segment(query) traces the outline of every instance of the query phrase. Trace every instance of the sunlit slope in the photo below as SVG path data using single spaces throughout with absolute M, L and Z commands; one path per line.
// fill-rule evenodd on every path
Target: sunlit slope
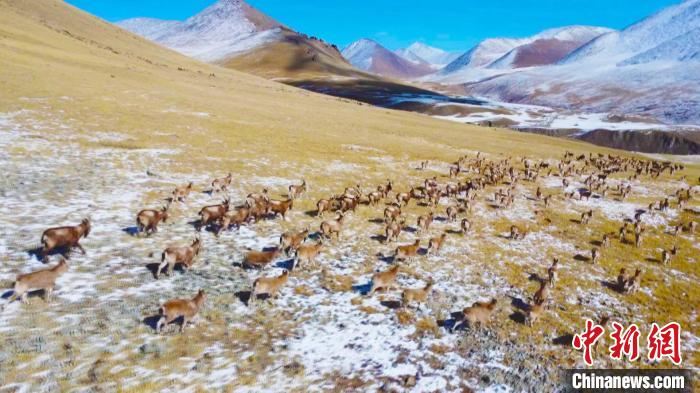
M 247 52 L 221 62 L 223 66 L 268 78 L 291 78 L 296 79 L 346 77 L 356 77 L 373 80 L 378 78 L 370 74 L 363 72 L 349 64 L 335 47 L 321 41 L 310 38 L 289 30 L 283 30 L 283 40 L 271 42 Z
M 204 157 L 231 157 L 228 153 L 233 148 L 248 155 L 263 154 L 291 158 L 291 154 L 328 158 L 341 158 L 346 151 L 341 145 L 361 145 L 380 149 L 394 156 L 405 154 L 404 158 L 424 158 L 453 156 L 463 149 L 508 153 L 515 152 L 547 156 L 559 155 L 563 150 L 600 150 L 589 145 L 552 138 L 457 124 L 415 114 L 386 110 L 304 91 L 246 74 L 199 62 L 158 46 L 62 2 L 53 0 L 17 1 L 1 0 L 0 8 L 0 111 L 35 110 L 37 115 L 48 113 L 58 114 L 82 132 L 115 131 L 131 133 L 134 147 L 180 145 L 193 162 Z

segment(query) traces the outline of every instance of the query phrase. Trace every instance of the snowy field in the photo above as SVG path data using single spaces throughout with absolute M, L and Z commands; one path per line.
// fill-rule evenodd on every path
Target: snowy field
M 536 213 L 541 203 L 531 198 L 535 184 L 518 185 L 516 203 L 508 209 L 494 208 L 490 189 L 479 198 L 473 211 L 474 233 L 466 236 L 455 233 L 459 225 L 443 219 L 448 200 L 444 197 L 429 233 L 420 235 L 425 249 L 428 237 L 451 232 L 441 253 L 403 264 L 397 281 L 400 287 L 421 288 L 429 279 L 435 282 L 434 294 L 419 309 L 402 307 L 398 290 L 366 296 L 372 273 L 389 268 L 394 246 L 378 242 L 383 207 L 360 206 L 349 218 L 340 240 L 329 243 L 318 260 L 321 269 L 296 269 L 278 298 L 250 305 L 246 296 L 255 277 L 277 275 L 292 262 L 283 256 L 262 271 L 243 270 L 239 265 L 245 250 L 276 246 L 283 230 L 317 229 L 321 219 L 295 208 L 287 221 L 270 219 L 216 236 L 206 231 L 201 232 L 204 248 L 192 270 L 156 280 L 150 270 L 166 246 L 188 244 L 196 233 L 191 225 L 201 207 L 220 202 L 223 196 L 202 192 L 211 180 L 206 174 L 166 172 L 177 149 L 163 150 L 79 147 L 80 138 L 119 141 L 123 136 L 108 132 L 87 137 L 46 121 L 20 122 L 9 114 L 0 117 L 0 165 L 5 171 L 0 183 L 0 344 L 0 392 L 61 391 L 78 386 L 106 389 L 147 390 L 168 386 L 184 391 L 210 390 L 261 391 L 318 391 L 337 390 L 439 392 L 472 390 L 500 392 L 519 391 L 556 384 L 557 362 L 580 363 L 580 355 L 561 348 L 551 340 L 580 328 L 582 318 L 598 316 L 613 306 L 622 320 L 646 312 L 637 301 L 649 297 L 658 281 L 646 281 L 639 297 L 631 298 L 602 287 L 599 282 L 612 279 L 617 262 L 592 266 L 571 258 L 589 251 L 587 235 L 596 237 L 590 228 L 572 237 L 554 223 L 544 224 Z M 93 231 L 82 243 L 88 254 L 72 253 L 69 271 L 58 279 L 53 301 L 47 305 L 39 296 L 32 296 L 27 304 L 7 303 L 15 276 L 46 267 L 29 251 L 39 246 L 41 231 L 52 226 L 77 224 L 85 216 L 93 221 Z M 555 200 L 556 212 L 573 219 L 592 208 L 601 224 L 633 218 L 635 211 L 687 184 L 666 178 L 655 183 L 632 182 L 634 199 L 627 201 L 594 198 L 589 201 Z M 513 316 L 537 288 L 528 278 L 534 271 L 542 275 L 554 255 L 563 257 L 562 278 L 569 276 L 571 289 L 554 294 L 559 303 L 533 332 Z M 194 325 L 181 337 L 172 325 L 160 336 L 151 328 L 160 303 L 175 297 L 190 297 L 201 287 L 210 295 Z M 183 203 L 172 207 L 173 216 L 152 238 L 133 237 L 134 217 L 141 208 L 156 208 L 175 186 L 193 181 L 197 190 Z M 455 313 L 474 303 L 494 297 L 500 302 L 492 326 L 480 331 L 471 328 L 451 332 Z M 450 162 L 431 162 L 428 173 L 415 170 L 416 163 L 402 163 L 370 147 L 350 145 L 346 148 L 365 152 L 392 171 L 399 171 L 417 185 L 427 176 L 445 174 Z M 236 203 L 265 186 L 278 199 L 296 179 L 281 177 L 236 177 L 228 195 Z M 665 281 L 685 286 L 697 279 L 696 252 L 686 249 L 682 255 L 685 262 L 669 268 L 639 260 L 647 271 Z M 644 217 L 650 231 L 662 234 L 682 216 L 676 208 Z M 400 244 L 411 243 L 415 237 L 415 220 L 428 209 L 411 203 L 407 211 L 409 229 L 401 235 Z M 361 164 L 336 161 L 324 164 L 336 176 L 363 173 Z M 544 175 L 537 184 L 549 193 L 563 193 L 560 177 Z M 522 242 L 505 239 L 511 222 L 530 230 Z M 698 331 L 688 329 L 683 350 L 697 351 Z M 330 195 L 342 192 L 314 183 L 313 195 Z M 698 247 L 695 234 L 682 234 L 679 242 Z M 582 178 L 572 178 L 571 188 L 581 185 Z M 440 177 L 441 184 L 456 180 Z M 52 255 L 50 266 L 59 260 Z

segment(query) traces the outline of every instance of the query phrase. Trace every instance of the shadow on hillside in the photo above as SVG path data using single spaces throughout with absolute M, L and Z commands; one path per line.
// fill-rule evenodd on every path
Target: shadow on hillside
M 139 227 L 134 226 L 128 226 L 130 227 L 125 227 L 121 229 L 121 231 L 131 236 L 138 236 L 139 233 L 138 228 Z
M 602 280 L 600 281 L 601 285 L 618 293 L 623 293 L 623 288 L 620 287 L 616 281 Z
M 401 308 L 402 304 L 402 302 L 397 300 L 385 300 L 380 302 L 381 305 L 385 307 L 393 310 Z
M 157 327 L 157 324 L 161 317 L 160 315 L 152 315 L 147 317 L 142 320 L 142 323 L 149 327 L 155 331 Z
M 570 333 L 566 333 L 553 339 L 552 342 L 555 346 L 556 345 L 566 346 L 570 348 L 572 345 L 574 335 Z
M 574 260 L 583 262 L 587 262 L 591 261 L 591 258 L 588 257 L 581 254 L 576 254 L 573 258 Z
M 352 287 L 353 291 L 355 291 L 359 293 L 359 294 L 363 296 L 367 295 L 372 288 L 372 283 L 370 280 L 370 282 L 360 285 L 353 285 Z

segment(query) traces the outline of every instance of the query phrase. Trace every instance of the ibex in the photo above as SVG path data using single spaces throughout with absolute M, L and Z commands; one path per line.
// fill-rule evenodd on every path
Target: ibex
M 385 229 L 385 234 L 384 243 L 387 243 L 391 241 L 397 241 L 405 225 L 405 220 L 403 217 L 400 222 L 394 221 L 387 223 Z
M 390 206 L 384 209 L 384 216 L 385 222 L 389 222 L 394 221 L 401 215 L 401 211 L 400 207 L 394 206 Z
M 179 186 L 175 188 L 172 194 L 172 200 L 175 202 L 183 202 L 189 195 L 191 191 L 193 186 L 193 182 L 189 182 L 186 186 Z
M 302 180 L 302 184 L 300 185 L 290 185 L 289 188 L 289 198 L 293 199 L 297 199 L 303 195 L 307 190 L 306 180 Z
M 375 192 L 370 192 L 367 196 L 368 204 L 372 206 L 376 206 L 379 203 L 383 196 L 382 195 L 379 191 L 373 191 Z
M 399 260 L 411 259 L 417 255 L 420 248 L 420 239 L 416 239 L 413 244 L 403 245 L 398 246 L 395 250 L 394 257 L 395 262 Z
M 156 279 L 158 279 L 163 268 L 167 267 L 166 274 L 170 276 L 176 264 L 181 264 L 188 271 L 194 263 L 194 258 L 201 252 L 201 241 L 197 236 L 190 246 L 169 247 L 164 250 L 161 256 L 161 262 L 156 272 Z
M 540 283 L 540 288 L 536 292 L 533 297 L 533 302 L 536 304 L 540 304 L 544 305 L 547 300 L 548 300 L 549 296 L 549 286 L 548 282 L 544 281 Z
M 460 226 L 461 232 L 463 235 L 467 233 L 471 228 L 471 222 L 466 218 L 465 218 L 461 220 Z
M 438 255 L 446 239 L 447 235 L 447 233 L 443 232 L 440 236 L 431 238 L 429 241 L 428 250 L 428 254 L 431 254 Z
M 81 238 L 87 237 L 91 230 L 91 223 L 89 219 L 83 219 L 80 224 L 73 226 L 57 227 L 48 229 L 44 231 L 41 237 L 42 250 L 41 251 L 41 259 L 45 264 L 48 260 L 48 254 L 58 248 L 66 248 L 68 253 L 72 248 L 77 247 L 81 250 L 82 254 L 85 254 L 85 251 L 79 242 Z
M 626 291 L 627 283 L 629 278 L 627 274 L 626 275 L 626 270 L 625 268 L 621 268 L 617 278 L 617 287 L 620 292 L 622 292 Z
M 224 177 L 220 178 L 214 179 L 211 184 L 212 188 L 212 192 L 215 192 L 226 191 L 228 186 L 230 186 L 232 179 L 232 174 L 228 172 L 228 175 Z
M 285 253 L 287 255 L 299 248 L 309 235 L 309 229 L 307 228 L 299 232 L 287 232 L 283 233 L 280 237 L 280 247 Z
M 305 244 L 298 247 L 295 251 L 295 261 L 294 266 L 306 266 L 315 265 L 316 258 L 322 249 L 323 247 L 323 241 L 319 241 L 314 244 Z
M 206 206 L 201 209 L 199 213 L 200 219 L 197 225 L 197 230 L 200 231 L 202 227 L 208 226 L 216 222 L 220 222 L 226 213 L 229 211 L 230 205 L 229 199 L 225 197 L 223 203 L 215 205 Z
M 180 327 L 180 333 L 184 332 L 187 324 L 190 321 L 196 316 L 205 301 L 206 295 L 204 291 L 200 289 L 193 299 L 176 299 L 168 301 L 159 309 L 160 318 L 156 325 L 156 329 L 157 333 L 161 333 L 163 327 L 181 317 L 182 317 L 182 323 Z
M 635 274 L 634 276 L 628 279 L 626 286 L 626 291 L 629 293 L 634 293 L 639 289 L 641 280 L 641 275 L 642 271 L 640 269 L 636 269 Z
M 558 258 L 554 258 L 552 265 L 548 268 L 548 280 L 550 285 L 556 284 L 555 283 L 557 279 L 557 275 L 559 259 Z
M 269 200 L 269 211 L 275 215 L 279 214 L 285 221 L 287 212 L 293 208 L 293 199 L 289 199 L 285 201 Z
M 398 205 L 401 206 L 407 206 L 409 202 L 411 199 L 411 194 L 413 190 L 411 188 L 411 192 L 407 193 L 408 192 L 397 193 L 396 196 L 396 200 Z
M 168 216 L 168 206 L 164 206 L 159 210 L 149 209 L 141 210 L 138 214 L 136 219 L 137 229 L 137 233 L 144 233 L 148 236 L 158 231 L 158 225 L 161 221 L 163 222 L 167 222 Z
M 528 308 L 527 312 L 527 316 L 526 318 L 528 326 L 532 327 L 534 324 L 540 317 L 544 312 L 544 308 L 543 305 L 539 304 L 533 304 Z
M 387 184 L 385 185 L 381 185 L 377 187 L 377 191 L 381 193 L 385 199 L 389 193 L 393 190 L 393 184 L 391 180 L 387 180 Z
M 322 218 L 324 213 L 331 210 L 331 201 L 327 199 L 322 199 L 317 202 L 316 207 L 317 205 L 317 216 Z
M 18 275 L 14 284 L 13 296 L 9 300 L 10 303 L 19 297 L 22 302 L 26 302 L 28 291 L 35 289 L 40 289 L 44 290 L 44 295 L 45 301 L 49 301 L 56 282 L 57 278 L 68 270 L 68 263 L 63 257 L 60 262 L 55 266 L 51 268 L 41 270 L 26 274 Z
M 524 238 L 525 234 L 523 233 L 521 234 L 520 230 L 517 226 L 513 225 L 510 228 L 510 233 L 509 238 L 513 240 L 516 240 Z
M 448 206 L 446 210 L 447 221 L 450 222 L 454 222 L 456 219 L 458 212 L 458 208 L 455 206 Z
M 256 251 L 252 250 L 248 251 L 245 255 L 242 263 L 243 267 L 247 268 L 251 268 L 260 269 L 272 262 L 281 252 L 281 248 L 276 248 L 269 251 Z
M 417 220 L 418 232 L 420 233 L 423 231 L 428 231 L 429 228 L 434 218 L 434 215 L 432 211 L 428 213 L 429 214 L 419 216 Z
M 262 205 L 266 206 L 270 201 L 267 188 L 264 188 L 261 193 L 251 193 L 247 195 L 245 203 L 248 207 L 252 207 L 258 205 Z
M 227 211 L 220 220 L 215 236 L 219 236 L 221 232 L 228 229 L 229 227 L 234 226 L 239 230 L 240 226 L 249 221 L 251 217 L 251 212 L 249 208 L 245 207 L 241 207 L 233 211 Z
M 580 220 L 581 224 L 586 225 L 589 223 L 591 218 L 592 218 L 593 212 L 594 211 L 590 210 L 581 214 L 581 218 Z
M 256 279 L 253 284 L 253 289 L 250 296 L 250 301 L 255 301 L 259 295 L 266 294 L 270 296 L 270 298 L 276 298 L 278 294 L 280 289 L 285 285 L 288 279 L 289 273 L 287 270 L 283 270 L 282 274 L 277 277 L 261 277 Z
M 476 302 L 470 307 L 463 309 L 463 314 L 464 320 L 468 322 L 470 327 L 476 326 L 477 322 L 480 328 L 488 323 L 496 307 L 497 301 L 494 297 L 490 302 Z
M 337 219 L 323 221 L 320 226 L 320 230 L 322 235 L 328 239 L 332 238 L 334 233 L 337 239 L 340 237 L 340 232 L 342 228 L 345 217 L 342 213 L 338 213 Z
M 373 274 L 371 288 L 368 295 L 373 295 L 377 290 L 381 288 L 387 290 L 390 288 L 396 288 L 396 278 L 399 270 L 399 266 L 395 264 L 395 265 L 385 271 Z
M 418 302 L 418 308 L 420 308 L 420 304 L 426 301 L 428 297 L 432 290 L 433 284 L 432 280 L 429 280 L 423 288 L 405 288 L 402 293 L 402 306 L 409 307 L 411 302 Z
M 661 254 L 662 263 L 665 265 L 668 265 L 671 261 L 671 253 L 668 251 L 664 249 Z

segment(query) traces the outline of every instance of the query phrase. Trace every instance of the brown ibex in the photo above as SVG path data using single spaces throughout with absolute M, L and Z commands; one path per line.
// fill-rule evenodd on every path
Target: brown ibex
M 290 185 L 289 188 L 289 198 L 292 199 L 297 199 L 303 195 L 307 190 L 307 185 L 305 180 L 302 180 L 302 181 L 301 185 Z
M 332 237 L 334 233 L 337 240 L 340 236 L 340 232 L 341 232 L 345 217 L 342 213 L 339 212 L 337 217 L 333 220 L 329 220 L 323 221 L 320 225 L 320 230 L 322 235 L 330 240 Z
M 289 199 L 285 201 L 269 200 L 269 211 L 275 215 L 280 215 L 285 221 L 287 212 L 293 208 L 293 199 Z
M 549 297 L 549 284 L 547 281 L 543 281 L 542 283 L 541 281 L 540 288 L 536 292 L 533 297 L 533 300 L 534 304 L 539 304 L 544 305 L 547 301 Z
M 170 276 L 176 264 L 182 264 L 185 270 L 189 270 L 194 263 L 194 258 L 199 255 L 201 248 L 201 241 L 198 236 L 192 243 L 191 245 L 187 246 L 169 247 L 164 250 L 161 256 L 161 262 L 157 269 L 155 276 L 158 279 L 163 268 L 167 267 L 166 274 Z
M 9 300 L 10 303 L 19 297 L 22 302 L 26 302 L 28 291 L 34 289 L 40 289 L 44 290 L 44 297 L 46 301 L 50 300 L 57 278 L 68 270 L 68 263 L 63 257 L 60 262 L 55 266 L 51 268 L 41 270 L 26 274 L 18 275 L 14 284 L 13 296 Z
M 180 333 L 184 332 L 187 324 L 189 322 L 196 316 L 205 301 L 206 295 L 204 291 L 200 289 L 193 299 L 176 299 L 168 301 L 159 309 L 160 317 L 156 325 L 156 329 L 157 333 L 161 333 L 163 327 L 181 317 L 182 317 L 182 322 L 180 328 Z
M 414 243 L 405 245 L 400 245 L 395 249 L 394 258 L 395 261 L 408 259 L 409 260 L 417 255 L 420 248 L 420 239 L 416 239 Z
M 84 238 L 88 236 L 91 230 L 91 223 L 89 219 L 83 219 L 80 224 L 74 226 L 56 227 L 45 230 L 42 234 L 41 239 L 42 248 L 40 253 L 42 260 L 45 264 L 48 260 L 48 254 L 54 250 L 60 248 L 65 248 L 68 254 L 73 247 L 79 248 L 83 255 L 85 251 L 79 242 L 81 238 Z
M 369 295 L 373 295 L 377 290 L 381 288 L 387 290 L 390 288 L 396 288 L 396 278 L 400 267 L 396 264 L 386 271 L 375 273 L 372 278 L 371 289 L 370 287 Z
M 199 213 L 200 219 L 197 225 L 196 229 L 200 231 L 202 227 L 206 227 L 216 222 L 221 222 L 221 221 L 225 214 L 229 211 L 230 205 L 229 199 L 225 198 L 221 204 L 213 205 L 206 206 L 201 209 Z
M 471 307 L 463 308 L 463 316 L 464 320 L 468 322 L 470 327 L 474 327 L 478 323 L 479 327 L 481 328 L 486 325 L 487 325 L 495 309 L 498 301 L 494 298 L 489 302 L 475 302 Z
M 308 228 L 306 228 L 299 232 L 287 232 L 283 233 L 280 237 L 280 248 L 284 251 L 286 255 L 290 255 L 294 251 L 298 249 L 306 239 L 310 232 Z
M 256 279 L 253 284 L 253 289 L 250 296 L 249 301 L 255 301 L 259 295 L 266 294 L 271 298 L 276 298 L 281 288 L 287 283 L 289 274 L 288 270 L 283 270 L 282 275 L 275 277 L 261 277 Z
M 471 228 L 472 225 L 470 221 L 466 218 L 465 218 L 461 220 L 460 226 L 461 232 L 463 235 L 467 233 Z
M 232 174 L 228 172 L 228 175 L 224 177 L 220 178 L 214 179 L 211 184 L 212 188 L 212 192 L 215 192 L 226 191 L 228 186 L 230 186 L 232 179 Z
M 249 208 L 245 207 L 240 207 L 233 211 L 227 211 L 220 220 L 218 227 L 215 233 L 216 236 L 219 236 L 221 232 L 228 229 L 229 227 L 234 226 L 239 230 L 240 226 L 247 222 L 251 219 L 251 212 Z
M 301 266 L 301 267 L 315 265 L 316 258 L 319 254 L 323 247 L 323 242 L 319 240 L 319 241 L 314 244 L 304 244 L 295 249 L 295 260 L 294 267 Z
M 405 288 L 402 293 L 402 306 L 409 307 L 411 302 L 418 302 L 418 308 L 420 308 L 420 304 L 426 301 L 428 297 L 432 290 L 433 284 L 432 280 L 429 280 L 423 288 Z
M 417 220 L 418 232 L 419 233 L 423 232 L 424 231 L 428 231 L 428 230 L 434 219 L 434 214 L 431 210 L 428 214 L 419 216 Z
M 447 236 L 447 232 L 443 232 L 440 236 L 431 238 L 429 241 L 427 254 L 431 254 L 438 255 L 442 247 L 445 242 Z
M 251 268 L 260 269 L 272 262 L 281 252 L 281 248 L 275 248 L 269 251 L 259 251 L 251 250 L 246 253 L 243 260 L 242 264 L 244 268 Z
M 405 225 L 405 220 L 403 217 L 399 222 L 395 221 L 392 221 L 386 224 L 385 228 L 385 232 L 384 243 L 387 243 L 393 241 L 397 241 Z
M 186 186 L 179 186 L 174 189 L 172 195 L 172 200 L 175 202 L 184 202 L 185 200 L 189 195 L 191 191 L 193 186 L 193 182 L 189 182 Z
M 136 219 L 137 227 L 137 234 L 144 233 L 148 236 L 158 231 L 158 226 L 160 222 L 167 222 L 169 215 L 168 210 L 168 206 L 163 206 L 160 210 L 148 209 L 141 210 L 138 214 Z

